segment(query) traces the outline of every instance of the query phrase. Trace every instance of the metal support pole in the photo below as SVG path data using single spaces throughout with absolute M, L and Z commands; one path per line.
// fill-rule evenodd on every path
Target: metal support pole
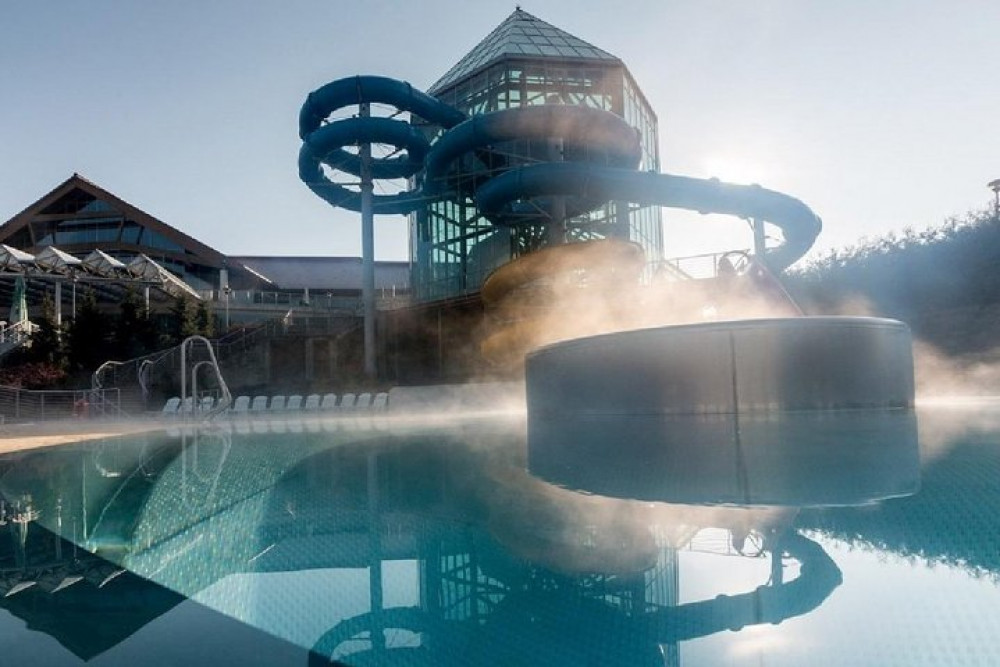
M 191 338 L 188 338 L 181 342 L 180 349 L 180 367 L 181 389 L 181 401 L 179 411 L 182 417 L 187 397 L 187 370 L 186 366 L 187 360 L 186 351 Z M 192 403 L 193 406 L 193 398 Z
M 62 325 L 62 281 L 55 281 L 54 296 L 55 320 L 56 326 L 59 327 Z
M 220 270 L 220 291 L 223 297 L 225 305 L 224 333 L 228 333 L 230 326 L 230 320 L 229 305 L 231 290 L 229 283 L 229 276 L 227 267 Z
M 362 293 L 364 312 L 364 372 L 368 378 L 374 379 L 376 375 L 375 332 L 375 297 L 373 183 L 371 168 L 372 155 L 370 142 L 360 145 L 361 175 L 362 259 L 363 272 L 362 279 Z M 360 106 L 360 117 L 370 117 L 370 104 L 363 102 Z
M 370 640 L 375 652 L 386 649 L 384 629 L 381 620 L 384 603 L 383 598 L 382 542 L 381 535 L 382 528 L 378 476 L 378 458 L 376 454 L 369 454 L 367 458 L 367 489 L 369 545 L 369 579 L 370 609 L 373 621 L 370 631 Z
M 566 197 L 561 195 L 553 197 L 550 212 L 550 218 L 547 233 L 549 245 L 557 245 L 566 243 L 567 230 L 566 225 Z M 563 141 L 560 137 L 549 140 L 550 160 L 560 163 L 563 159 Z
M 754 240 L 754 255 L 759 260 L 763 262 L 766 248 L 765 239 L 764 220 L 754 218 L 751 223 Z

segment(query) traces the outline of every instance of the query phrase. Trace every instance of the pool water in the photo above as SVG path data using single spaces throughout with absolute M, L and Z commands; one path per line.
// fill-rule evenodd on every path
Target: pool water
M 277 421 L 185 432 L 159 432 L 10 455 L 0 461 L 0 651 L 4 664 L 45 665 L 309 664 L 376 665 L 1000 665 L 1000 404 L 982 401 L 926 407 L 910 412 L 856 412 L 762 417 L 525 419 L 507 416 L 398 421 L 377 419 L 301 422 Z

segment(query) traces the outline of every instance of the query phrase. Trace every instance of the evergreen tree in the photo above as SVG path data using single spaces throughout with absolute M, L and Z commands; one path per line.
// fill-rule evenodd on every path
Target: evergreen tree
M 77 309 L 76 315 L 68 330 L 69 363 L 73 371 L 85 373 L 92 372 L 102 363 L 110 358 L 111 354 L 109 343 L 109 323 L 98 309 L 96 297 L 92 289 L 87 289 Z
M 143 333 L 148 323 L 143 302 L 132 286 L 127 286 L 120 305 L 120 310 L 115 324 L 114 339 L 116 353 L 123 359 L 135 358 L 147 352 Z
M 175 298 L 170 310 L 169 332 L 172 346 L 179 344 L 186 338 L 199 333 L 196 310 L 187 295 L 180 295 Z
M 195 312 L 195 316 L 198 333 L 210 339 L 214 334 L 214 319 L 208 308 L 206 301 L 203 299 L 198 301 Z
M 56 322 L 54 302 L 47 293 L 42 300 L 40 316 L 35 323 L 38 327 L 31 337 L 31 346 L 26 356 L 29 361 L 48 364 L 64 370 L 67 362 L 62 329 Z

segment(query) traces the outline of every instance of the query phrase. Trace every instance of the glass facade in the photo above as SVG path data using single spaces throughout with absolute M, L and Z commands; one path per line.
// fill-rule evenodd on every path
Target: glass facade
M 46 247 L 53 246 L 81 258 L 97 247 L 109 255 L 126 263 L 141 252 L 196 288 L 209 290 L 218 284 L 218 269 L 210 266 L 176 241 L 130 217 L 127 213 L 83 190 L 73 188 L 33 217 L 29 223 L 11 235 L 5 242 L 17 248 L 37 252 Z
M 642 147 L 641 171 L 659 171 L 657 118 L 623 64 L 618 59 L 519 10 L 431 88 L 431 94 L 473 116 L 514 107 L 557 104 L 595 107 L 617 114 L 638 130 Z M 416 298 L 425 302 L 476 293 L 491 271 L 519 256 L 541 248 L 549 242 L 546 225 L 529 223 L 510 227 L 494 225 L 477 210 L 470 196 L 476 184 L 500 171 L 543 159 L 548 147 L 533 141 L 496 143 L 489 150 L 467 155 L 453 165 L 448 179 L 458 184 L 459 200 L 433 203 L 411 215 L 412 285 Z M 613 237 L 635 241 L 643 246 L 650 261 L 662 259 L 663 246 L 660 207 L 640 207 L 613 200 L 589 212 L 566 219 L 566 241 L 571 242 Z

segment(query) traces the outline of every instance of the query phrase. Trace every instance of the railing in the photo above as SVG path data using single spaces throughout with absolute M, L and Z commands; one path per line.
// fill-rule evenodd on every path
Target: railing
M 141 411 L 158 379 L 175 375 L 180 363 L 180 346 L 175 346 L 170 348 L 129 360 L 104 362 L 95 372 L 92 377 L 92 389 L 99 390 L 105 387 L 115 387 L 140 394 L 134 398 L 137 409 Z M 280 322 L 281 318 L 253 326 L 240 328 L 210 342 L 216 357 L 220 360 L 237 357 L 250 350 L 271 334 L 272 328 Z
M 643 276 L 643 281 L 647 284 L 656 280 L 701 279 L 719 277 L 720 263 L 726 256 L 747 255 L 751 252 L 745 249 L 738 249 L 666 259 L 647 263 Z
M 269 338 L 285 336 L 341 336 L 357 328 L 359 320 L 352 316 L 345 316 L 334 313 L 317 313 L 311 310 L 297 311 L 291 308 L 281 317 L 271 319 L 259 324 L 238 329 L 218 339 L 209 342 L 217 362 L 225 368 L 228 375 L 235 368 L 259 363 L 251 356 L 260 353 L 260 344 Z M 155 386 L 168 395 L 179 395 L 180 387 L 175 383 L 180 365 L 180 347 L 176 346 L 158 352 L 129 360 L 105 362 L 92 377 L 92 388 L 117 387 L 125 391 L 130 408 L 134 404 L 139 411 L 146 409 Z M 205 347 L 198 346 L 189 362 L 193 364 L 210 358 Z
M 32 334 L 37 326 L 28 321 L 20 321 L 8 326 L 0 326 L 0 356 L 19 348 L 30 340 Z
M 231 393 L 224 378 L 211 342 L 206 337 L 195 335 L 185 339 L 180 345 L 181 404 L 182 408 L 187 405 L 187 386 L 186 379 L 188 371 L 187 362 L 187 356 L 188 350 L 194 350 L 194 344 L 202 343 L 206 349 L 209 359 L 195 362 L 191 369 L 191 382 L 192 412 L 195 412 L 195 402 L 199 399 L 198 386 L 198 371 L 201 365 L 207 365 L 214 371 L 217 384 L 222 393 L 217 407 L 212 409 L 205 417 L 209 419 L 228 409 L 232 402 Z
M 234 308 L 244 308 L 257 306 L 266 307 L 307 308 L 315 310 L 344 311 L 361 315 L 363 308 L 361 296 L 344 296 L 314 291 L 307 296 L 303 291 L 289 292 L 253 290 L 231 290 L 227 296 L 222 290 L 200 290 L 198 295 L 207 301 Z M 392 287 L 376 289 L 376 304 L 379 309 L 398 308 L 400 303 L 409 303 L 409 291 Z
M 0 414 L 5 422 L 14 421 L 31 421 L 96 418 L 113 420 L 121 417 L 120 402 L 120 393 L 119 389 L 85 390 L 27 390 L 16 387 L 0 386 Z

